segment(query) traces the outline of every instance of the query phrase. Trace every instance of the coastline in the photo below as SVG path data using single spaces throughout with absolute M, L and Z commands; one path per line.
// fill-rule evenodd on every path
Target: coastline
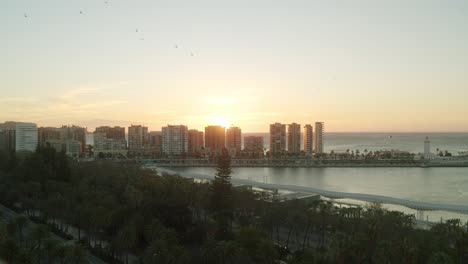
M 371 168 L 380 167 L 403 167 L 407 168 L 416 167 L 424 168 L 443 167 L 468 167 L 468 160 L 425 161 L 415 160 L 341 160 L 316 160 L 294 159 L 270 160 L 266 159 L 258 160 L 249 160 L 233 159 L 231 163 L 231 167 L 255 167 L 298 168 L 307 168 L 312 167 L 325 168 L 329 167 L 334 168 L 344 168 L 367 167 Z M 206 159 L 147 159 L 145 160 L 140 160 L 142 163 L 155 165 L 159 167 L 215 167 L 217 166 L 216 162 Z

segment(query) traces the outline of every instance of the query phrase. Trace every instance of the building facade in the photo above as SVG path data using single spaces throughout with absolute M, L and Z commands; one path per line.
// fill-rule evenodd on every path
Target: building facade
M 274 154 L 282 153 L 286 151 L 286 125 L 280 123 L 270 124 L 270 151 L 273 155 Z
M 16 123 L 15 132 L 15 151 L 18 152 L 34 152 L 36 149 L 38 145 L 38 132 L 37 125 L 33 123 Z
M 300 124 L 294 123 L 288 125 L 288 129 L 287 138 L 288 144 L 287 149 L 288 147 L 288 153 L 295 154 L 299 154 L 301 151 L 301 128 Z
M 100 127 L 96 127 L 95 132 L 96 133 L 102 133 L 106 134 L 106 138 L 108 139 L 125 140 L 125 129 L 124 127 L 114 126 L 116 127 L 102 126 Z
M 188 153 L 192 155 L 202 154 L 204 147 L 204 133 L 195 129 L 190 129 L 192 130 L 188 130 Z
M 264 149 L 264 140 L 262 136 L 248 136 L 244 137 L 244 151 L 251 153 L 263 153 Z
M 114 156 L 119 155 L 126 156 L 127 152 L 127 146 L 125 136 L 125 127 L 113 127 L 103 126 L 96 128 L 93 134 L 94 146 L 94 156 Z
M 220 154 L 225 148 L 225 128 L 221 126 L 208 126 L 206 127 L 205 128 L 205 151 L 206 151 L 211 154 Z
M 230 154 L 233 155 L 239 155 L 242 149 L 242 130 L 238 127 L 231 127 L 226 130 L 226 147 Z
M 315 155 L 318 155 L 323 154 L 324 150 L 324 123 L 322 122 L 316 122 L 315 125 L 314 144 L 314 151 Z
M 150 148 L 151 148 L 153 152 L 152 152 L 155 156 L 159 156 L 162 152 L 162 131 L 152 131 L 148 133 L 148 144 Z
M 12 122 L 7 122 L 0 124 L 0 150 L 8 151 L 9 152 L 13 152 L 15 151 L 16 133 L 15 128 L 16 130 L 16 123 Z
M 311 157 L 313 156 L 314 149 L 313 148 L 313 126 L 309 124 L 307 124 L 304 126 L 303 135 L 303 142 L 304 152 L 306 156 Z
M 128 150 L 131 151 L 138 151 L 142 148 L 147 145 L 148 133 L 148 128 L 140 125 L 133 125 L 129 127 L 128 128 Z
M 183 154 L 188 153 L 188 131 L 187 126 L 181 125 L 169 125 L 162 128 L 162 150 L 163 154 L 170 155 L 179 155 Z
M 55 140 L 59 141 L 61 138 L 61 133 L 60 128 L 52 127 L 42 127 L 38 128 L 38 143 L 40 147 L 44 147 L 45 146 L 47 141 L 51 141 Z
M 74 141 L 78 141 L 80 144 L 80 154 L 84 152 L 86 147 L 86 139 L 87 129 L 83 127 L 75 126 L 62 126 L 60 129 L 60 139 L 66 141 L 70 141 L 70 140 Z M 75 144 L 76 142 L 72 143 Z
M 75 126 L 63 126 L 59 128 L 51 127 L 42 127 L 38 129 L 38 143 L 40 147 L 48 146 L 54 148 L 57 152 L 64 151 L 68 156 L 75 157 L 80 157 L 85 152 L 86 144 L 86 136 L 87 132 L 86 128 Z

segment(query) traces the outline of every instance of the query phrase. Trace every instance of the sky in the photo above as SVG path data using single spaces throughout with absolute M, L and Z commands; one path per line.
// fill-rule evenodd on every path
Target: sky
M 166 1 L 146 0 L 29 0 L 0 0 L 0 122 L 9 120 L 35 122 L 40 126 L 81 125 L 92 131 L 96 126 L 142 124 L 155 131 L 168 124 L 184 124 L 191 128 L 202 129 L 209 124 L 240 126 L 245 132 L 266 132 L 274 122 L 307 124 L 324 121 L 328 132 L 468 132 L 468 1 L 462 0 L 380 0 L 303 0 L 232 0 Z

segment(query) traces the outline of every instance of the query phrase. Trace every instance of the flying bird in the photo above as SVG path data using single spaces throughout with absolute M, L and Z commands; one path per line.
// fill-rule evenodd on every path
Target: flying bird
M 28 16 L 25 12 L 24 17 L 27 18 L 28 18 Z
M 80 14 L 84 14 L 83 13 L 80 9 Z

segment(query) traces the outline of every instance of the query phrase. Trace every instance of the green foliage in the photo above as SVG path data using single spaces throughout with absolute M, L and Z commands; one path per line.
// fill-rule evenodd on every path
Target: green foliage
M 287 263 L 459 263 L 468 250 L 468 227 L 455 218 L 436 225 L 430 230 L 415 229 L 413 216 L 386 210 L 376 204 L 362 208 L 337 208 L 331 202 L 319 201 L 308 203 L 298 200 L 283 202 L 265 199 L 265 195 L 246 189 L 233 188 L 231 184 L 230 156 L 225 152 L 219 157 L 215 180 L 210 183 L 197 183 L 172 175 L 160 175 L 125 162 L 118 163 L 103 160 L 80 163 L 68 160 L 65 155 L 46 148 L 28 156 L 16 157 L 6 153 L 0 155 L 0 177 L 0 203 L 21 211 L 24 215 L 4 223 L 0 220 L 0 257 L 11 263 L 72 263 L 82 263 L 87 253 L 82 247 L 59 244 L 49 236 L 51 229 L 60 234 L 73 227 L 78 229 L 80 239 L 86 237 L 84 245 L 109 256 L 120 257 L 125 263 L 133 254 L 143 263 L 278 263 L 279 258 Z M 38 220 L 48 226 L 29 226 L 28 216 Z
M 225 148 L 222 153 L 218 158 L 218 165 L 216 169 L 215 177 L 212 183 L 211 206 L 211 210 L 213 211 L 215 219 L 218 225 L 217 227 L 216 238 L 222 240 L 230 239 L 232 237 L 231 230 L 231 222 L 233 218 L 233 196 L 231 180 L 231 175 L 232 171 L 230 165 L 231 160 L 229 154 Z

